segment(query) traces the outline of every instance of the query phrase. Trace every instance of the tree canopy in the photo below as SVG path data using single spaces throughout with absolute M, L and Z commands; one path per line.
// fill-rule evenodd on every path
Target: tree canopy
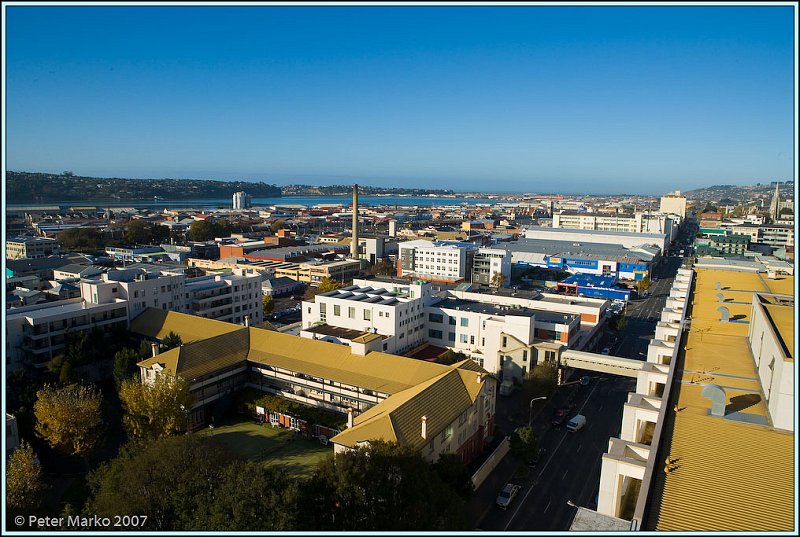
M 12 512 L 31 512 L 41 504 L 44 487 L 42 479 L 42 469 L 31 447 L 27 442 L 23 441 L 18 448 L 7 458 L 6 491 L 6 499 L 8 508 Z
M 100 406 L 102 395 L 93 387 L 74 384 L 59 389 L 48 384 L 37 392 L 37 400 L 34 404 L 34 413 L 37 419 L 36 433 L 47 441 L 49 445 L 70 454 L 85 456 L 95 448 L 99 440 L 102 423 Z
M 162 438 L 184 432 L 188 425 L 188 416 L 195 398 L 190 392 L 188 383 L 180 377 L 163 372 L 158 374 L 152 384 L 142 383 L 136 376 L 122 382 L 119 391 L 119 396 L 126 413 L 123 417 L 123 424 L 133 438 Z

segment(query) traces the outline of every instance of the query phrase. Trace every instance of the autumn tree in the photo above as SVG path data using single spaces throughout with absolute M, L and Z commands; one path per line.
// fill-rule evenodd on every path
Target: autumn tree
M 57 239 L 61 248 L 65 250 L 88 251 L 93 251 L 99 249 L 102 244 L 102 237 L 100 231 L 96 228 L 75 228 L 62 231 L 58 234 Z
M 36 433 L 47 441 L 50 446 L 73 455 L 85 456 L 94 449 L 100 437 L 101 420 L 101 394 L 93 387 L 74 384 L 59 389 L 47 383 L 37 394 L 37 399 L 34 405 L 34 412 L 37 422 L 35 427 Z
M 42 469 L 30 445 L 23 440 L 19 447 L 7 458 L 6 491 L 6 500 L 8 509 L 13 512 L 29 512 L 35 510 L 41 503 L 44 486 L 42 479 Z
M 502 287 L 506 280 L 506 276 L 500 272 L 494 272 L 491 278 L 490 282 L 490 286 L 496 288 Z
M 306 290 L 304 296 L 304 300 L 311 300 L 318 294 L 334 290 L 340 288 L 342 285 L 342 283 L 334 279 L 328 277 L 324 277 L 320 282 L 318 287 L 309 286 Z
M 388 259 L 384 259 L 378 261 L 368 269 L 368 273 L 374 275 L 391 276 L 395 275 L 397 271 L 394 265 Z
M 123 381 L 120 387 L 119 394 L 122 405 L 126 413 L 123 417 L 123 423 L 131 436 L 137 438 L 162 438 L 186 431 L 188 427 L 188 416 L 194 401 L 187 382 L 180 377 L 166 373 L 160 373 L 152 384 L 140 382 L 136 377 Z

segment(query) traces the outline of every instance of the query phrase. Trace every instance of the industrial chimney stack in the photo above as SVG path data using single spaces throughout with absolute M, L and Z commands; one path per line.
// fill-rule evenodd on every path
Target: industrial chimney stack
M 351 258 L 355 259 L 359 259 L 359 246 L 358 223 L 359 210 L 358 203 L 358 184 L 353 184 L 353 205 L 352 228 L 352 238 L 350 252 Z

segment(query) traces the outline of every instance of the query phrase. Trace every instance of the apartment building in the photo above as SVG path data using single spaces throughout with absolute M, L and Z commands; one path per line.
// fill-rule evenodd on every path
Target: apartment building
M 676 192 L 666 194 L 661 197 L 659 211 L 665 214 L 672 214 L 679 215 L 682 219 L 686 217 L 686 207 L 687 201 L 685 196 L 681 195 L 680 191 L 674 191 Z
M 166 310 L 188 312 L 185 284 L 186 278 L 182 273 L 170 273 L 153 272 L 138 268 L 129 268 L 109 271 L 100 275 L 100 279 L 85 279 L 80 281 L 81 295 L 86 301 L 93 304 L 103 304 L 119 300 L 124 300 L 128 308 L 128 317 L 132 319 L 139 315 L 145 308 L 150 307 Z
M 459 453 L 467 463 L 484 449 L 484 441 L 492 432 L 495 413 L 496 380 L 471 360 L 449 366 L 424 362 L 367 349 L 363 344 L 340 345 L 249 327 L 242 327 L 172 312 L 149 309 L 131 323 L 131 331 L 153 340 L 163 339 L 170 331 L 180 334 L 184 345 L 139 362 L 142 382 L 151 382 L 163 372 L 179 375 L 188 381 L 196 400 L 190 415 L 192 426 L 198 427 L 208 420 L 216 401 L 243 387 L 251 387 L 300 403 L 348 415 L 348 429 L 331 439 L 335 453 L 376 440 L 405 442 L 417 448 L 429 460 L 434 461 L 444 451 Z M 399 419 L 401 415 L 414 417 L 409 423 Z
M 391 282 L 355 279 L 353 285 L 316 295 L 313 301 L 303 301 L 302 306 L 302 337 L 344 343 L 365 333 L 383 336 L 381 351 L 397 355 L 425 343 L 424 325 L 425 306 L 434 300 L 431 285 L 426 282 Z M 333 333 L 322 325 L 353 331 Z
M 567 210 L 558 212 L 553 215 L 552 228 L 568 228 L 584 230 L 605 231 L 629 233 L 655 233 L 664 234 L 671 238 L 674 237 L 673 226 L 677 227 L 674 217 L 667 214 L 637 212 L 633 214 L 623 213 L 588 212 Z
M 219 274 L 187 279 L 185 283 L 186 304 L 183 310 L 196 316 L 239 324 L 244 322 L 246 316 L 252 323 L 257 324 L 263 322 L 262 291 L 262 276 L 254 270 L 235 269 L 232 273 Z
M 708 265 L 679 270 L 635 386 L 624 407 L 619 438 L 611 438 L 602 460 L 597 513 L 629 521 L 630 529 L 647 531 L 732 532 L 792 532 L 796 524 L 795 483 L 792 473 L 785 470 L 795 462 L 794 337 L 794 278 L 744 271 L 734 263 L 728 267 Z M 748 490 L 746 495 L 729 494 L 731 490 Z M 704 484 L 698 496 L 698 483 Z
M 472 282 L 487 285 L 493 285 L 495 282 L 496 274 L 500 274 L 501 286 L 508 286 L 511 280 L 511 272 L 512 258 L 511 253 L 504 249 L 486 248 L 480 248 L 474 254 L 472 266 Z
M 38 237 L 17 237 L 6 241 L 6 257 L 8 260 L 23 259 L 38 259 L 59 254 L 60 248 L 57 240 L 52 238 Z
M 105 330 L 118 326 L 128 326 L 128 309 L 126 300 L 115 298 L 103 303 L 92 303 L 80 298 L 76 298 L 16 308 L 6 311 L 6 365 L 9 372 L 27 365 L 39 368 L 43 367 L 66 347 L 66 333 L 86 332 L 96 328 Z
M 243 191 L 239 191 L 234 193 L 232 197 L 232 206 L 234 210 L 239 210 L 249 208 L 252 206 L 252 196 Z
M 511 278 L 511 257 L 505 250 L 493 248 L 482 248 L 474 243 L 459 242 L 415 240 L 398 243 L 398 277 L 415 277 L 433 281 L 454 282 L 469 280 L 475 283 L 491 284 L 496 273 L 501 274 L 503 286 L 507 286 Z

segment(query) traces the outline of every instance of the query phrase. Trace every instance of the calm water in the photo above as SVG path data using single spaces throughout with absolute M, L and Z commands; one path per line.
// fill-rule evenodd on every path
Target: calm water
M 232 202 L 231 198 L 221 199 L 174 200 L 131 200 L 127 201 L 113 200 L 99 200 L 87 202 L 70 201 L 20 204 L 8 203 L 6 208 L 15 208 L 41 206 L 63 206 L 67 207 L 82 206 L 109 207 L 170 208 L 232 208 Z M 504 200 L 492 199 L 464 198 L 404 197 L 400 196 L 359 196 L 359 204 L 365 206 L 394 205 L 405 206 L 425 206 L 493 204 L 497 203 L 519 201 L 510 197 Z M 348 206 L 352 203 L 352 196 L 286 196 L 278 198 L 253 198 L 253 206 L 294 205 L 301 205 L 309 207 L 316 205 L 333 204 Z

